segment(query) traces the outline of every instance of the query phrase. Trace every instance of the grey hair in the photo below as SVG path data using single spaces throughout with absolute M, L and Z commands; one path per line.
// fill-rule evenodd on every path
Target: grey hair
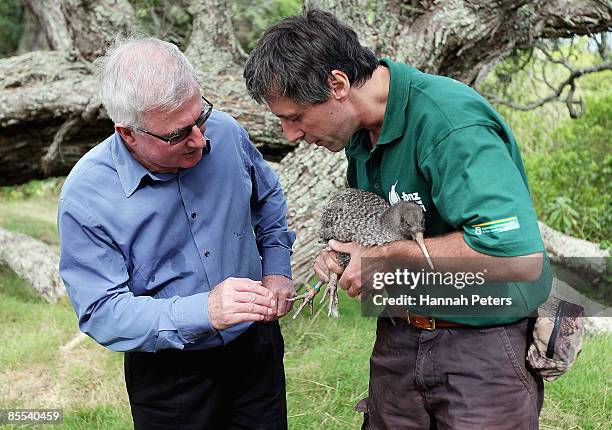
M 155 110 L 170 111 L 180 106 L 199 89 L 199 81 L 195 70 L 189 61 L 176 45 L 151 37 L 140 35 L 132 35 L 127 37 L 119 36 L 103 55 L 96 60 L 97 75 L 100 85 L 100 96 L 109 116 L 114 123 L 122 123 L 131 127 L 144 127 L 144 117 L 146 113 Z

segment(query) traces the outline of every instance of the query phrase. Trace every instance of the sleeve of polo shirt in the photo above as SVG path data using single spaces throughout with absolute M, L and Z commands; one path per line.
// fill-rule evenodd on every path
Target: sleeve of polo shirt
M 470 126 L 452 132 L 439 142 L 421 163 L 421 169 L 432 184 L 432 199 L 441 216 L 450 224 L 464 231 L 464 240 L 473 249 L 484 254 L 498 256 L 519 256 L 540 252 L 544 249 L 530 195 L 519 169 L 512 158 L 509 146 L 496 132 L 493 128 L 484 126 Z
M 77 315 L 80 329 L 102 345 L 114 351 L 156 351 L 164 349 L 182 349 L 188 344 L 198 340 L 211 339 L 203 346 L 212 347 L 221 344 L 220 338 L 212 328 L 207 316 L 208 292 L 185 297 L 157 298 L 146 296 L 135 296 L 128 288 L 129 277 L 124 258 L 120 250 L 89 211 L 76 202 L 63 199 L 59 200 L 58 225 L 61 246 L 60 273 Z
M 296 237 L 295 232 L 288 229 L 286 217 L 287 213 L 287 204 L 280 184 L 279 177 L 265 161 L 261 154 L 253 144 L 244 128 L 240 127 L 242 147 L 246 157 L 247 166 L 252 184 L 251 209 L 253 226 L 259 252 L 262 258 L 262 276 L 278 274 L 291 278 L 290 258 L 293 243 Z

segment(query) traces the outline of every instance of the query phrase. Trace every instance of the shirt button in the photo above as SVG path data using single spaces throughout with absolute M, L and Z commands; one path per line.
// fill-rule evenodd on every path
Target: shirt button
M 380 188 L 380 186 L 378 182 L 377 181 L 374 185 L 375 188 L 378 189 Z
M 197 213 L 196 212 L 192 212 L 191 214 L 191 218 L 194 219 L 197 217 Z
M 205 258 L 206 257 L 209 257 L 210 253 L 207 249 L 204 253 Z

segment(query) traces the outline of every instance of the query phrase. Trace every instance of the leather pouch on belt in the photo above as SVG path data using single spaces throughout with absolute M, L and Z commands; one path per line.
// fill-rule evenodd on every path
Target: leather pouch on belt
M 581 350 L 584 334 L 584 310 L 581 306 L 561 300 L 555 297 L 551 297 L 538 308 L 538 316 L 533 331 L 533 339 L 527 354 L 527 361 L 536 372 L 544 379 L 548 381 L 553 381 L 569 370 L 576 360 Z

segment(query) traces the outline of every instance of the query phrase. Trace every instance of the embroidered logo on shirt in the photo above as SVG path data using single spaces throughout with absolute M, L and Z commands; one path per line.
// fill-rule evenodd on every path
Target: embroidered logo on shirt
M 392 186 L 389 195 L 388 199 L 390 204 L 394 205 L 400 202 L 401 200 L 406 201 L 411 201 L 417 204 L 422 208 L 425 213 L 426 209 L 418 192 L 410 193 L 402 192 L 401 197 L 396 190 L 397 180 Z
M 521 228 L 517 217 L 516 216 L 488 222 L 478 224 L 471 226 L 474 230 L 474 234 L 478 235 L 492 233 L 496 233 L 518 229 Z

